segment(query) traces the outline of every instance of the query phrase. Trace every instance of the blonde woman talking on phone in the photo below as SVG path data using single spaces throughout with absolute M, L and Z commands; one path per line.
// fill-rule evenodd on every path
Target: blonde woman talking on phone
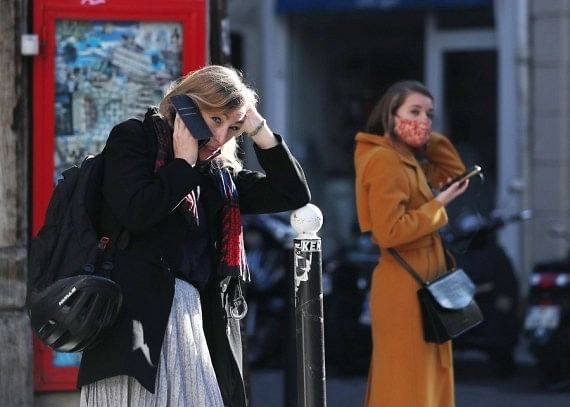
M 123 304 L 116 323 L 97 346 L 84 352 L 79 373 L 82 407 L 154 407 L 158 406 L 201 407 L 245 407 L 247 403 L 242 375 L 242 359 L 239 320 L 247 312 L 241 288 L 250 278 L 244 250 L 240 213 L 285 212 L 305 205 L 311 199 L 303 171 L 280 135 L 274 133 L 256 107 L 257 95 L 234 69 L 212 65 L 191 72 L 173 85 L 158 107 L 150 107 L 143 121 L 131 119 L 119 124 L 112 130 L 104 150 L 103 202 L 99 225 L 99 233 L 109 233 L 119 225 L 124 229 L 117 242 L 112 278 L 120 285 L 123 295 Z M 192 99 L 211 136 L 200 143 L 176 112 L 171 98 L 182 94 Z M 237 156 L 237 138 L 242 137 L 251 142 L 264 173 L 245 169 Z

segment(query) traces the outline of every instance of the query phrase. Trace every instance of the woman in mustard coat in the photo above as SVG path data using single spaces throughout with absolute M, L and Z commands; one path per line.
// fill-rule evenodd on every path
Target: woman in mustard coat
M 371 232 L 373 240 L 380 248 L 383 254 L 373 273 L 370 299 L 373 347 L 365 405 L 371 407 L 454 407 L 454 388 L 451 343 L 437 344 L 424 342 L 421 317 L 417 295 L 418 284 L 385 249 L 394 248 L 428 282 L 447 270 L 444 251 L 438 232 L 448 221 L 445 206 L 467 189 L 468 181 L 454 183 L 434 196 L 433 188 L 440 188 L 453 177 L 462 173 L 465 168 L 455 149 L 447 138 L 430 130 L 433 111 L 432 95 L 420 82 L 404 81 L 391 86 L 372 112 L 368 120 L 366 132 L 357 133 L 355 155 L 357 212 L 361 232 Z

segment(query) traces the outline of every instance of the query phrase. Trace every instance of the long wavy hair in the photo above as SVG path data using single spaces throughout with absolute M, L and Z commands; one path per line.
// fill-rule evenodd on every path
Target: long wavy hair
M 244 82 L 242 74 L 233 68 L 217 65 L 209 65 L 189 73 L 171 84 L 158 107 L 160 112 L 172 127 L 176 113 L 169 98 L 176 95 L 184 94 L 188 96 L 197 104 L 198 108 L 215 110 L 222 114 L 227 114 L 247 104 L 256 106 L 258 99 L 256 92 Z M 222 146 L 220 155 L 213 161 L 216 166 L 231 168 L 234 173 L 242 169 L 243 165 L 238 157 L 238 147 L 236 138 L 232 138 Z

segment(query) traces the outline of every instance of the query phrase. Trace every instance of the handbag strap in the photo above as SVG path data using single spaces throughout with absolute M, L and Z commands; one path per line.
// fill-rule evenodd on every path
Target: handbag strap
M 426 286 L 427 284 L 419 275 L 401 256 L 394 248 L 387 248 L 388 251 L 400 264 L 418 283 L 418 284 L 422 286 Z

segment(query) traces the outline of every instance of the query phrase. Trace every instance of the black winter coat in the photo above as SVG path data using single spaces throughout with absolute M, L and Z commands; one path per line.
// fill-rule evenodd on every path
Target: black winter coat
M 96 347 L 83 353 L 78 380 L 78 386 L 117 375 L 128 375 L 134 377 L 149 391 L 154 392 L 157 365 L 174 294 L 175 273 L 182 259 L 184 236 L 188 226 L 178 211 L 171 211 L 188 193 L 199 185 L 201 189 L 216 189 L 207 178 L 182 159 L 173 159 L 155 173 L 154 169 L 157 147 L 152 125 L 132 119 L 115 126 L 111 132 L 104 151 L 105 163 L 103 194 L 106 201 L 100 215 L 100 230 L 113 231 L 118 223 L 126 229 L 118 240 L 118 248 L 114 258 L 113 278 L 122 287 L 123 303 L 117 322 Z M 277 134 L 280 144 L 267 150 L 255 149 L 258 160 L 266 174 L 247 170 L 240 171 L 234 180 L 239 192 L 240 209 L 242 213 L 267 213 L 297 209 L 310 201 L 310 195 L 303 171 L 281 138 Z M 201 293 L 204 329 L 215 371 L 225 405 L 243 407 L 246 403 L 242 372 L 241 340 L 238 320 L 227 318 L 223 304 L 220 280 L 213 270 L 207 284 Z M 217 269 L 218 242 L 221 238 L 220 210 L 224 201 L 218 192 L 219 199 L 210 199 L 205 204 L 210 239 L 212 270 Z M 133 351 L 133 324 L 135 320 L 142 323 L 145 343 L 149 346 L 152 364 L 148 363 L 140 348 Z

